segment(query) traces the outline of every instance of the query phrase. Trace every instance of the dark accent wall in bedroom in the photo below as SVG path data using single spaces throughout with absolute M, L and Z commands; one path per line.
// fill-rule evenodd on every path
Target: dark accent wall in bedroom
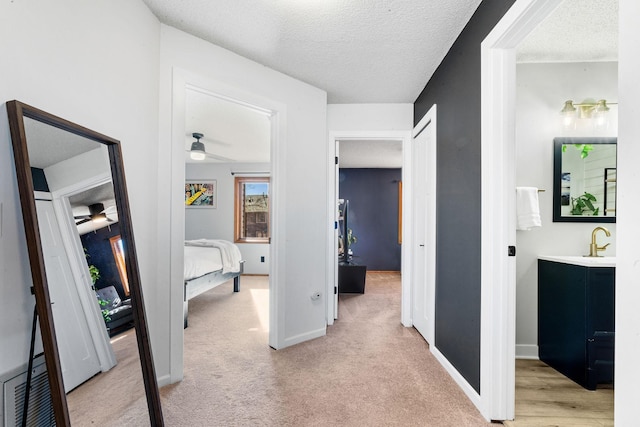
M 31 167 L 31 171 L 34 189 L 34 191 L 48 192 L 50 191 L 48 185 L 45 174 L 43 169 Z
M 118 222 L 107 227 L 103 227 L 95 232 L 91 232 L 81 236 L 82 245 L 90 256 L 87 260 L 89 264 L 95 265 L 99 270 L 100 276 L 95 285 L 96 289 L 101 289 L 110 285 L 114 285 L 122 300 L 128 298 L 125 294 L 124 290 L 114 258 L 109 239 L 120 234 L 120 228 Z
M 398 183 L 401 179 L 401 169 L 361 169 L 341 168 L 339 175 L 339 198 L 349 199 L 348 225 L 353 231 L 358 240 L 352 247 L 355 264 L 366 265 L 368 270 L 389 271 L 401 271 L 401 246 L 398 242 Z
M 482 2 L 414 104 L 414 120 L 416 124 L 433 105 L 437 103 L 437 237 L 435 339 L 436 346 L 475 389 L 480 393 L 480 372 L 481 218 L 481 172 L 480 168 L 481 130 L 481 93 L 480 44 L 511 6 L 515 0 L 493 0 Z

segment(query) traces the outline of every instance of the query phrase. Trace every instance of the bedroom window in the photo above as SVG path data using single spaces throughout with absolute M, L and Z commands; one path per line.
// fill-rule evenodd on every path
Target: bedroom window
M 270 177 L 235 177 L 235 243 L 269 243 L 270 239 L 269 218 L 269 189 Z
M 118 235 L 109 239 L 114 258 L 117 268 L 126 296 L 128 296 L 130 293 L 124 255 L 124 248 L 122 240 L 120 235 Z

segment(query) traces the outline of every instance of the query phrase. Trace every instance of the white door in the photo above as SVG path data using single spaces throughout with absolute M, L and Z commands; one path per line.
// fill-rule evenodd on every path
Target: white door
M 51 201 L 37 200 L 36 204 L 39 228 L 50 296 L 51 300 L 53 317 L 64 383 L 66 393 L 101 371 L 98 359 L 83 310 L 66 252 L 63 245 L 59 226 Z
M 339 141 L 335 140 L 335 198 L 336 196 L 334 215 L 335 221 L 334 230 L 334 244 L 337 249 L 338 248 L 339 232 L 339 222 L 340 218 L 339 207 L 340 203 L 339 202 Z M 335 260 L 334 281 L 334 319 L 338 319 L 338 294 L 339 290 L 338 285 L 338 270 L 339 270 L 337 257 Z M 339 252 L 336 248 L 336 255 Z
M 434 297 L 433 289 L 435 276 L 433 271 L 435 267 L 432 252 L 434 245 L 435 234 L 434 229 L 435 220 L 429 216 L 434 215 L 435 183 L 435 174 L 430 167 L 434 161 L 428 157 L 432 152 L 430 145 L 434 143 L 432 139 L 432 125 L 430 120 L 425 127 L 416 131 L 417 135 L 413 141 L 413 165 L 414 205 L 413 218 L 414 246 L 412 251 L 413 261 L 413 276 L 412 317 L 413 325 L 430 344 L 434 345 L 434 321 L 433 317 Z

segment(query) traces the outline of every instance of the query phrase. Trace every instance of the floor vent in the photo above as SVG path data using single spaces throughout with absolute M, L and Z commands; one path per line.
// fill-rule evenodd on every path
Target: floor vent
M 30 427 L 55 426 L 55 419 L 50 394 L 49 385 L 44 357 L 40 356 L 35 359 L 32 372 L 31 387 L 26 425 Z M 7 427 L 21 427 L 23 412 L 23 406 L 25 397 L 27 374 L 27 365 L 26 365 L 0 377 L 2 404 L 1 410 L 2 426 Z

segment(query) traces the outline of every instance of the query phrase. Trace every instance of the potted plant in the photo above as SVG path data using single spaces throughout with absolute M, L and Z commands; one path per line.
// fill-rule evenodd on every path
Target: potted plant
M 109 315 L 109 310 L 103 308 L 109 305 L 110 301 L 106 300 L 102 298 L 96 293 L 96 294 L 103 318 L 106 323 L 112 320 Z M 92 282 L 92 288 L 95 292 L 95 287 L 96 281 L 100 278 L 100 274 L 99 270 L 96 266 L 92 264 L 88 264 L 88 268 Z M 84 250 L 86 259 L 90 258 L 90 253 L 89 255 L 85 247 Z
M 589 193 L 585 192 L 584 194 L 575 198 L 571 197 L 571 211 L 570 211 L 572 215 L 581 215 L 585 214 L 594 216 L 598 215 L 599 207 L 595 207 L 592 203 L 596 202 L 596 197 Z

